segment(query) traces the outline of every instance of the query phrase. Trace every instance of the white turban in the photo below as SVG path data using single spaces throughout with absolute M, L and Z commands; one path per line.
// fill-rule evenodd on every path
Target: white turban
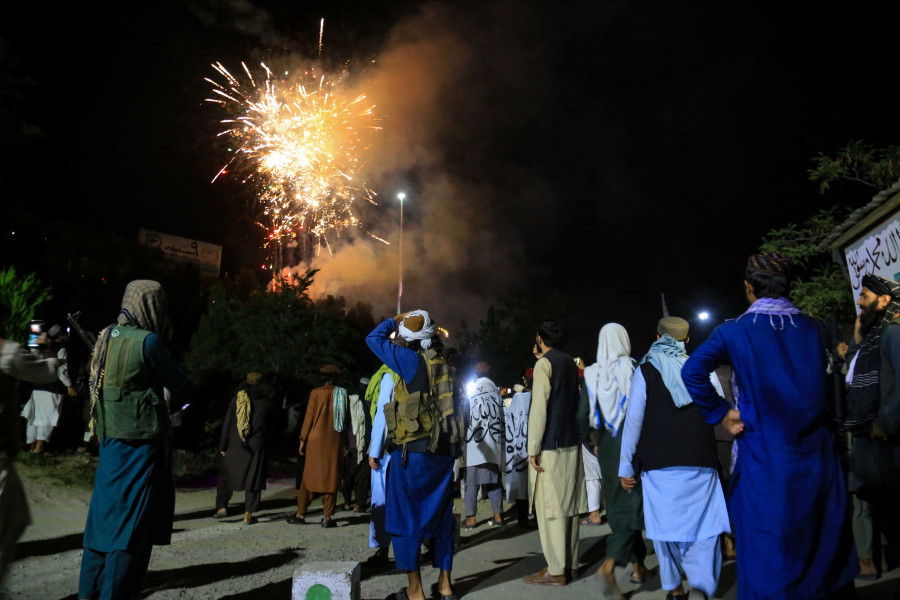
M 416 310 L 409 313 L 400 323 L 398 327 L 398 333 L 403 340 L 410 341 L 419 340 L 422 349 L 426 350 L 430 347 L 436 331 L 436 327 L 427 311 L 421 310 Z M 424 318 L 424 323 L 421 329 L 417 331 L 412 331 L 405 326 L 406 320 L 416 316 Z

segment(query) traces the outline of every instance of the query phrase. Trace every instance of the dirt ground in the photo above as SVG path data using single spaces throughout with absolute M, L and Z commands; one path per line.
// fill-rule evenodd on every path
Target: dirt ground
M 382 600 L 405 585 L 406 576 L 389 568 L 375 569 L 364 562 L 373 554 L 368 545 L 368 515 L 342 511 L 336 515 L 338 528 L 323 529 L 315 525 L 289 525 L 284 519 L 294 511 L 296 500 L 292 479 L 271 479 L 262 501 L 258 525 L 242 526 L 242 493 L 236 494 L 230 511 L 234 516 L 222 521 L 212 519 L 215 497 L 215 482 L 211 479 L 178 489 L 172 545 L 154 548 L 143 597 L 154 599 L 290 599 L 292 572 L 303 563 L 319 561 L 357 561 L 363 563 L 362 599 Z M 474 600 L 530 600 L 552 596 L 561 600 L 599 597 L 600 588 L 594 573 L 604 554 L 604 536 L 610 532 L 607 526 L 581 528 L 579 577 L 565 588 L 551 590 L 522 583 L 521 577 L 544 567 L 537 532 L 508 525 L 501 528 L 486 527 L 490 506 L 483 500 L 479 507 L 479 528 L 463 536 L 463 546 L 454 559 L 453 577 L 458 595 Z M 91 492 L 60 487 L 33 480 L 25 480 L 34 522 L 26 531 L 18 547 L 18 559 L 11 566 L 5 584 L 11 598 L 42 600 L 76 599 L 82 536 Z M 860 600 L 900 598 L 900 574 L 897 569 L 881 579 L 857 589 Z M 617 570 L 622 591 L 635 600 L 663 599 L 665 595 L 656 576 L 640 587 L 629 583 L 626 569 Z M 717 598 L 735 599 L 735 563 L 724 564 Z M 426 588 L 437 580 L 437 571 L 430 567 L 422 569 Z M 309 521 L 319 521 L 319 503 L 315 503 Z M 657 567 L 655 556 L 649 556 L 648 567 Z M 515 521 L 512 511 L 507 514 L 507 521 Z

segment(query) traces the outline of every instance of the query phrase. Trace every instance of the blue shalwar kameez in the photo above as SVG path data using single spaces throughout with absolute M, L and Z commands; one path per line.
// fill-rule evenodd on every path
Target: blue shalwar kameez
M 677 589 L 681 584 L 683 570 L 692 588 L 703 591 L 708 598 L 712 598 L 717 588 L 721 567 L 720 533 L 730 532 L 729 516 L 717 471 L 712 468 L 692 466 L 674 466 L 641 472 L 641 486 L 630 493 L 643 493 L 644 522 L 648 538 L 652 540 L 660 566 L 660 576 L 663 589 L 669 591 Z M 634 374 L 624 426 L 618 477 L 634 477 L 633 465 L 635 453 L 641 436 L 647 400 L 647 387 L 641 370 L 637 369 Z
M 386 531 L 391 534 L 397 570 L 416 571 L 419 567 L 419 550 L 425 539 L 433 539 L 434 566 L 445 571 L 452 571 L 454 518 L 453 513 L 452 482 L 455 458 L 449 454 L 432 453 L 427 451 L 408 451 L 407 464 L 403 464 L 401 449 L 392 450 L 386 483 Z M 415 351 L 392 343 L 389 336 L 397 327 L 393 319 L 387 319 L 380 324 L 367 336 L 366 343 L 380 360 L 409 384 L 424 365 Z
M 141 590 L 153 545 L 169 545 L 174 516 L 175 490 L 172 475 L 172 447 L 170 434 L 164 433 L 151 440 L 126 440 L 101 436 L 99 446 L 99 458 L 92 497 L 84 532 L 84 547 L 79 584 L 79 597 L 103 600 L 126 600 L 136 597 Z M 175 389 L 182 387 L 186 381 L 186 372 L 172 357 L 162 340 L 152 332 L 145 338 L 142 352 L 153 378 L 158 397 L 163 398 L 163 386 Z
M 737 543 L 738 597 L 742 600 L 806 600 L 830 598 L 851 584 L 858 570 L 848 511 L 848 496 L 833 433 L 829 429 L 825 350 L 818 322 L 801 314 L 785 299 L 759 299 L 743 316 L 720 325 L 689 358 L 682 370 L 683 381 L 709 424 L 720 423 L 731 406 L 714 392 L 708 374 L 721 364 L 732 364 L 743 433 L 735 442 L 739 449 L 727 501 Z

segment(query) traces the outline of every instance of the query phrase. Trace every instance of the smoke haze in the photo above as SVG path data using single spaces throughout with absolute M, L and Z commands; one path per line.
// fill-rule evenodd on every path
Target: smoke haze
M 501 34 L 512 38 L 499 45 L 516 55 L 516 61 L 528 60 L 529 32 L 514 28 L 522 23 L 521 11 L 516 11 L 518 23 L 500 19 L 513 27 L 504 33 L 494 30 L 496 23 L 468 23 L 464 14 L 446 5 L 433 4 L 394 26 L 380 55 L 362 75 L 359 84 L 376 106 L 384 124 L 367 155 L 366 179 L 380 194 L 378 211 L 365 211 L 365 227 L 391 243 L 390 247 L 363 234 L 336 244 L 333 257 L 323 252 L 308 265 L 320 269 L 312 294 L 333 294 L 372 303 L 376 316 L 392 314 L 396 307 L 399 248 L 399 209 L 395 194 L 404 190 L 404 311 L 419 307 L 431 310 L 440 321 L 453 328 L 463 318 L 475 324 L 496 295 L 524 284 L 518 267 L 525 259 L 525 231 L 506 226 L 509 210 L 521 215 L 540 206 L 549 186 L 530 175 L 527 169 L 504 155 L 509 133 L 529 129 L 530 112 L 539 109 L 544 93 L 530 76 L 523 79 L 521 71 L 508 72 L 508 57 L 488 54 L 479 47 Z M 499 5 L 506 10 L 513 16 L 512 5 Z M 539 71 L 541 62 L 529 66 Z

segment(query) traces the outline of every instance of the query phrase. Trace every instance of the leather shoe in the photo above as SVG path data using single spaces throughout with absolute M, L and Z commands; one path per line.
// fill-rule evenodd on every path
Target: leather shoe
M 535 574 L 523 577 L 523 581 L 529 584 L 547 586 L 555 586 L 560 587 L 566 585 L 566 575 L 561 575 L 555 576 L 550 574 L 545 567 L 539 572 Z

